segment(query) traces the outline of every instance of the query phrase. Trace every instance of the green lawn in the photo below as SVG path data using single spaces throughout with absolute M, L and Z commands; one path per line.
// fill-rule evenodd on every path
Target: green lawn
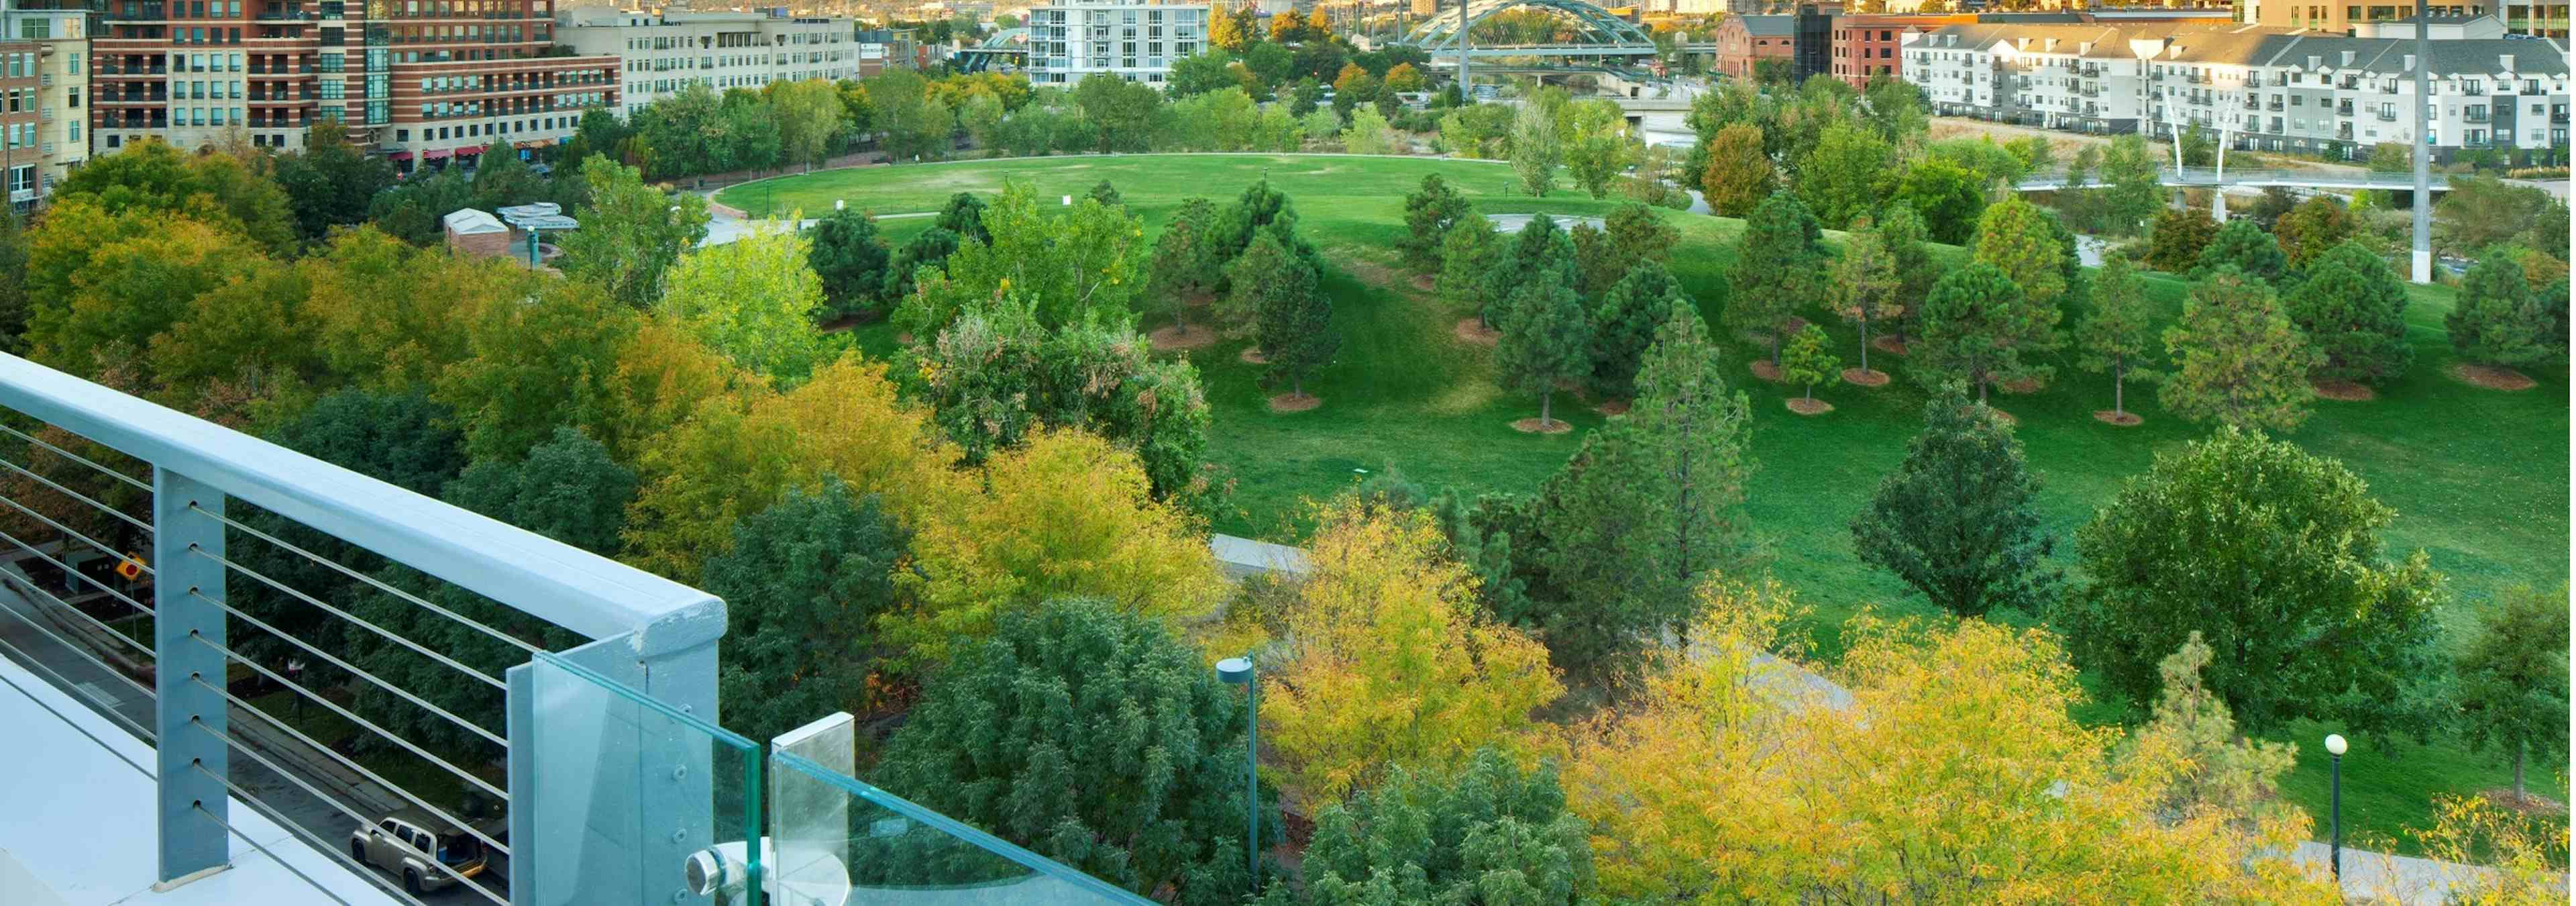
M 1427 172 L 1450 178 L 1486 212 L 1605 213 L 1615 205 L 1563 191 L 1543 200 L 1510 194 L 1510 171 L 1486 162 L 1282 155 L 1195 155 L 1068 158 L 864 168 L 789 177 L 726 189 L 719 199 L 750 211 L 828 211 L 835 199 L 881 215 L 935 211 L 953 191 L 996 192 L 1005 178 L 1028 179 L 1044 197 L 1081 193 L 1106 178 L 1151 226 L 1193 194 L 1224 201 L 1264 174 L 1294 201 L 1304 231 L 1336 265 L 1325 279 L 1345 341 L 1337 361 L 1306 384 L 1326 402 L 1314 412 L 1272 414 L 1237 341 L 1194 354 L 1216 414 L 1208 451 L 1240 484 L 1217 530 L 1293 542 L 1306 499 L 1329 494 L 1371 471 L 1393 468 L 1428 489 L 1530 490 L 1575 450 L 1581 432 L 1536 437 L 1511 430 L 1509 421 L 1536 414 L 1537 400 L 1503 391 L 1492 379 L 1488 351 L 1459 344 L 1450 329 L 1461 313 L 1440 310 L 1395 267 L 1403 198 Z M 2420 287 L 2410 318 L 2418 351 L 2414 371 L 2371 403 L 2318 402 L 2315 416 L 2289 438 L 2353 467 L 2400 516 L 2388 536 L 2394 556 L 2422 548 L 2448 577 L 2455 602 L 2445 620 L 2460 628 L 2502 587 L 2555 584 L 2566 577 L 2569 505 L 2567 375 L 2564 367 L 2535 370 L 2540 387 L 2520 394 L 2481 390 L 2446 377 L 2452 358 L 2440 326 L 2451 291 Z M 1755 405 L 1757 474 L 1747 504 L 1774 571 L 1816 611 L 1808 629 L 1827 656 L 1838 650 L 1841 623 L 1862 609 L 1925 614 L 1929 607 L 1896 581 L 1861 566 L 1851 553 L 1846 525 L 1880 477 L 1900 459 L 1925 395 L 1906 375 L 1901 358 L 1872 352 L 1871 365 L 1897 376 L 1887 388 L 1819 387 L 1836 412 L 1805 419 L 1783 408 L 1793 390 L 1744 378 Z M 2042 505 L 2049 528 L 2065 537 L 2159 452 L 2206 433 L 2163 412 L 2150 386 L 2132 386 L 2129 401 L 2147 424 L 2116 429 L 2090 417 L 2110 404 L 2107 380 L 2063 367 L 2050 388 L 2028 396 L 2000 396 L 2044 481 Z M 2393 836 L 2424 819 L 2429 793 L 2494 788 L 2509 782 L 2506 768 L 2438 739 L 2429 747 L 2358 740 L 2347 762 L 2347 828 Z M 1684 234 L 1673 265 L 1687 284 L 1710 288 L 1731 260 L 1738 221 L 1664 211 Z M 2276 735 L 2302 743 L 2302 765 L 2290 779 L 2294 797 L 2324 815 L 2322 728 L 2300 726 Z M 2151 296 L 2177 312 L 2185 286 L 2160 274 L 2151 279 Z M 892 338 L 881 325 L 853 337 L 873 355 L 892 349 Z M 1584 407 L 1560 398 L 1558 408 L 1581 430 L 1602 422 Z M 929 226 L 926 217 L 885 221 L 894 242 Z M 1856 333 L 1830 323 L 1847 366 L 1856 355 Z M 2123 705 L 2086 708 L 2087 719 L 2119 719 Z M 1730 353 L 1749 363 L 1757 347 L 1737 340 Z M 2566 788 L 2561 778 L 2535 776 L 2535 786 Z

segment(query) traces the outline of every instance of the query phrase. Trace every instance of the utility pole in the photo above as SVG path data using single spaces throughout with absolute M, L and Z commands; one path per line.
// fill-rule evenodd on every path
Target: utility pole
M 2431 202 L 2430 191 L 2431 122 L 2429 17 L 2426 0 L 2415 0 L 2416 17 L 2414 46 L 2415 132 L 2413 160 L 2412 281 L 2418 284 L 2432 283 L 2432 253 L 2430 243 Z
M 1469 56 L 1469 7 L 1471 0 L 1460 0 L 1456 39 L 1459 50 L 1458 61 L 1458 84 L 1461 95 L 1461 106 L 1473 103 Z

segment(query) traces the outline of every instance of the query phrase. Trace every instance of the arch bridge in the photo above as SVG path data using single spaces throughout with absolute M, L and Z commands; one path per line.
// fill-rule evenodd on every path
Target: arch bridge
M 1000 30 L 974 47 L 961 48 L 955 52 L 956 67 L 959 72 L 973 73 L 1009 66 L 1025 66 L 1028 49 L 1027 43 L 1030 29 L 1026 26 Z
M 1462 8 L 1446 7 L 1408 32 L 1399 42 L 1428 51 L 1434 65 L 1455 65 L 1459 49 L 1462 16 L 1468 29 L 1504 11 L 1532 10 L 1548 13 L 1561 22 L 1555 40 L 1533 43 L 1482 43 L 1469 39 L 1467 55 L 1476 59 L 1509 58 L 1650 58 L 1659 52 L 1651 37 L 1637 26 L 1611 14 L 1599 6 L 1577 0 L 1475 0 Z

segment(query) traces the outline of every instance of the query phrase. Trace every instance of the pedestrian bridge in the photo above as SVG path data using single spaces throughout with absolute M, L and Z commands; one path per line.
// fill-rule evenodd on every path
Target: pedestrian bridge
M 2313 170 L 2191 168 L 2166 168 L 2159 169 L 2159 184 L 2169 187 L 2247 187 L 2252 188 L 2291 187 L 2321 189 L 2372 189 L 2410 191 L 2415 187 L 2412 173 L 2348 172 Z M 2074 185 L 2068 184 L 2063 173 L 2021 180 L 2014 187 L 2016 191 L 2052 191 L 2070 188 L 2099 187 L 2105 184 L 2096 177 Z M 2435 173 L 2430 176 L 2430 188 L 2436 192 L 2448 190 L 2448 174 Z

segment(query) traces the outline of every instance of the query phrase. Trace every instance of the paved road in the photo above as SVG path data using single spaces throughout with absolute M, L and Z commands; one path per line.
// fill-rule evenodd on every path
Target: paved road
M 68 683 L 72 696 L 96 711 L 121 719 L 128 730 L 143 729 L 138 735 L 147 741 L 156 716 L 153 699 L 64 644 L 84 642 L 63 624 L 78 624 L 77 618 L 60 615 L 57 605 L 35 603 L 24 590 L 34 584 L 14 563 L 14 557 L 0 560 L 0 610 L 0 657 L 8 657 L 58 687 Z M 338 809 L 237 751 L 230 763 L 228 776 L 282 821 L 321 841 L 320 848 L 345 855 L 347 834 L 357 822 Z M 357 808 L 380 810 L 387 795 L 342 788 L 334 779 L 315 783 L 337 796 L 355 797 Z M 433 903 L 489 903 L 461 886 L 422 898 Z M 496 871 L 476 881 L 506 901 L 506 888 Z M 251 719 L 236 717 L 230 730 L 239 735 Z M 392 877 L 374 873 L 391 890 Z

